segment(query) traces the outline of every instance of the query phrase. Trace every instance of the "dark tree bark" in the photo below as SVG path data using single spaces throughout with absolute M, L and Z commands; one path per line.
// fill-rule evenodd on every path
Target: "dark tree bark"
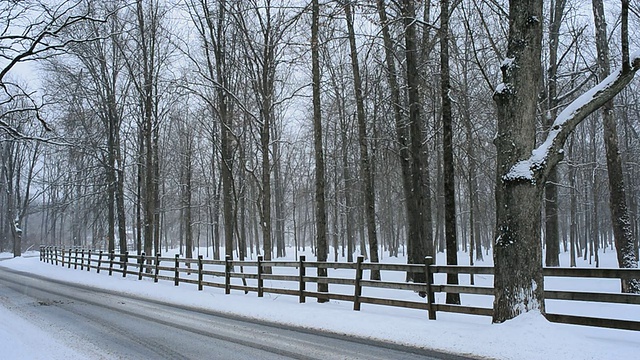
M 182 163 L 183 183 L 181 184 L 182 192 L 182 205 L 184 217 L 182 220 L 184 224 L 185 254 L 185 258 L 193 258 L 193 240 L 192 217 L 192 138 L 191 140 L 192 134 L 190 130 L 185 127 L 189 125 L 185 125 L 183 132 L 183 146 Z
M 142 76 L 141 83 L 138 90 L 142 106 L 144 154 L 144 200 L 143 204 L 144 214 L 144 252 L 147 254 L 153 254 L 154 246 L 156 243 L 154 237 L 155 231 L 156 196 L 155 165 L 156 167 L 154 152 L 154 118 L 153 114 L 155 97 L 153 80 L 155 76 L 155 63 L 154 52 L 155 38 L 154 33 L 147 33 L 146 16 L 143 7 L 142 0 L 136 1 L 136 12 L 138 24 L 139 38 L 139 50 L 141 54 L 140 65 L 142 68 Z M 148 28 L 154 28 L 151 23 Z M 157 246 L 155 250 L 160 250 Z
M 433 256 L 433 239 L 427 155 L 425 151 L 423 132 L 424 127 L 420 91 L 421 87 L 420 78 L 420 73 L 418 69 L 418 52 L 415 15 L 415 5 L 413 0 L 403 0 L 401 4 L 401 12 L 405 29 L 405 49 L 406 69 L 409 115 L 409 129 L 410 139 L 409 143 L 411 183 L 412 196 L 415 200 L 415 210 L 408 213 L 409 217 L 416 216 L 411 221 L 415 221 L 418 240 L 408 240 L 408 263 L 423 263 L 426 256 Z
M 625 185 L 622 167 L 622 160 L 620 155 L 617 128 L 613 113 L 613 98 L 605 103 L 603 107 L 604 129 L 604 137 L 610 196 L 609 202 L 618 263 L 621 268 L 638 268 L 638 261 L 635 255 L 634 239 L 629 212 L 627 206 Z M 598 55 L 598 64 L 599 70 L 598 77 L 601 82 L 610 74 L 609 53 L 603 0 L 592 0 L 596 30 L 596 43 Z M 628 14 L 629 0 L 622 0 L 623 68 L 628 65 L 628 43 L 625 44 L 624 35 L 627 21 L 625 15 L 625 10 Z M 640 293 L 640 279 L 623 279 L 622 284 L 622 291 L 626 293 Z M 626 65 L 623 58 L 626 50 L 627 60 Z
M 280 145 L 281 141 L 279 133 L 275 130 L 276 126 L 275 123 L 272 129 L 274 141 L 272 140 L 274 177 L 275 199 L 274 203 L 275 217 L 275 231 L 274 231 L 276 247 L 276 257 L 286 257 L 285 240 L 285 223 L 284 204 L 285 198 L 282 172 L 281 170 L 282 166 Z
M 557 97 L 558 48 L 560 27 L 563 19 L 566 0 L 555 0 L 551 2 L 550 9 L 551 17 L 549 23 L 549 65 L 547 77 L 547 114 L 545 114 L 545 124 L 549 132 L 557 115 L 557 108 L 558 104 Z M 558 207 L 557 172 L 556 168 L 550 170 L 548 178 L 546 182 L 544 191 L 545 195 L 545 242 L 546 246 L 545 257 L 545 266 L 559 266 L 559 230 Z
M 325 172 L 322 136 L 322 119 L 320 97 L 320 82 L 319 45 L 319 17 L 320 9 L 318 0 L 312 0 L 312 19 L 311 40 L 312 62 L 313 121 L 314 137 L 314 146 L 315 168 L 316 235 L 317 243 L 316 253 L 318 262 L 326 262 L 328 249 L 327 234 L 327 214 L 325 202 Z M 318 283 L 318 292 L 328 292 L 328 284 L 324 283 Z M 327 277 L 327 268 L 318 268 L 318 277 Z M 328 298 L 320 296 L 316 300 L 321 303 L 328 302 Z
M 621 91 L 633 78 L 640 65 L 640 58 L 635 57 L 630 64 L 628 48 L 624 45 L 628 38 L 623 25 L 622 38 L 623 67 L 620 71 L 606 79 L 571 103 L 558 115 L 545 141 L 534 151 L 537 97 L 541 76 L 542 0 L 517 1 L 511 0 L 509 12 L 509 34 L 507 55 L 502 64 L 503 83 L 498 86 L 494 95 L 498 110 L 498 131 L 494 142 L 497 149 L 496 214 L 496 227 L 494 257 L 495 270 L 494 279 L 495 296 L 493 322 L 502 322 L 527 311 L 538 310 L 544 313 L 544 296 L 539 237 L 542 185 L 546 182 L 549 172 L 562 158 L 564 144 L 577 125 Z
M 361 172 L 362 172 L 364 207 L 366 221 L 367 237 L 369 245 L 370 262 L 375 263 L 379 262 L 377 232 L 375 214 L 375 195 L 373 175 L 369 151 L 367 133 L 367 126 L 365 117 L 364 98 L 362 91 L 362 84 L 353 21 L 353 11 L 351 2 L 344 5 L 350 48 L 350 55 L 353 74 L 356 103 Z M 380 270 L 371 270 L 371 280 L 380 280 Z
M 457 265 L 457 232 L 455 188 L 455 177 L 453 153 L 452 103 L 450 96 L 451 87 L 450 82 L 449 57 L 449 0 L 441 0 L 440 25 L 439 33 L 440 41 L 440 73 L 442 116 L 443 148 L 444 201 L 445 219 L 446 257 L 447 265 Z M 451 304 L 460 304 L 460 295 L 456 293 L 447 293 L 446 298 L 446 303 Z M 458 274 L 447 274 L 447 284 L 458 284 Z
M 232 141 L 233 136 L 228 94 L 230 71 L 227 65 L 227 37 L 226 33 L 227 11 L 227 2 L 223 0 L 218 2 L 217 11 L 209 7 L 208 1 L 200 0 L 199 9 L 206 16 L 197 18 L 200 35 L 204 44 L 204 49 L 207 60 L 208 79 L 215 79 L 215 91 L 216 97 L 215 108 L 219 122 L 220 136 L 220 169 L 222 188 L 221 194 L 223 203 L 222 213 L 224 220 L 224 227 L 223 225 L 225 256 L 233 256 L 234 233 L 235 223 L 234 218 L 233 167 L 234 163 Z M 214 235 L 214 258 L 217 254 L 222 258 L 218 248 L 219 244 L 218 237 Z M 217 228 L 218 213 L 217 206 L 214 210 L 214 219 Z
M 542 0 L 517 1 L 511 0 L 509 12 L 509 37 L 506 58 L 501 67 L 503 79 L 494 96 L 498 109 L 498 130 L 494 142 L 497 148 L 496 211 L 496 231 L 494 247 L 494 260 L 495 268 L 494 283 L 495 293 L 493 322 L 502 322 L 527 311 L 536 310 L 544 311 L 543 280 L 541 262 L 541 249 L 538 236 L 540 232 L 540 205 L 541 187 L 526 181 L 506 181 L 504 175 L 522 158 L 527 158 L 534 148 L 537 99 L 541 76 Z
M 408 244 L 408 263 L 423 263 L 424 257 L 433 252 L 427 250 L 429 246 L 426 241 L 423 214 L 419 207 L 418 197 L 414 196 L 414 192 L 421 192 L 422 188 L 412 189 L 411 162 L 411 155 L 409 151 L 409 139 L 408 124 L 402 106 L 399 86 L 392 41 L 389 28 L 390 23 L 386 13 L 386 8 L 384 0 L 377 0 L 377 8 L 382 26 L 385 56 L 385 61 L 393 109 L 394 121 L 403 182 L 403 191 L 407 216 L 406 240 Z M 413 274 L 413 282 L 425 282 L 424 274 Z

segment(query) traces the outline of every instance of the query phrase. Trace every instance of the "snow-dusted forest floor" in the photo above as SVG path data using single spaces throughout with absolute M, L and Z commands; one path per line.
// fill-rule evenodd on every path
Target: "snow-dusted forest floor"
M 296 296 L 265 294 L 265 298 L 257 298 L 256 294 L 233 291 L 231 295 L 225 295 L 223 289 L 207 288 L 199 293 L 195 285 L 185 284 L 175 287 L 171 282 L 163 281 L 155 284 L 150 280 L 138 281 L 135 276 L 125 278 L 70 269 L 40 262 L 35 252 L 35 256 L 0 261 L 0 266 L 61 280 L 155 299 L 178 304 L 197 307 L 269 321 L 428 348 L 501 359 L 592 359 L 637 358 L 640 354 L 640 332 L 635 332 L 549 323 L 539 314 L 533 313 L 524 315 L 500 325 L 492 325 L 489 317 L 444 313 L 438 312 L 438 320 L 429 322 L 425 311 L 363 304 L 360 312 L 353 311 L 351 302 L 332 301 L 321 305 L 310 299 L 300 305 Z M 84 355 L 64 339 L 48 336 L 46 329 L 38 329 L 26 319 L 15 316 L 0 301 L 0 346 L 3 356 L 9 354 L 11 359 L 27 359 L 75 358 Z M 640 306 L 609 305 L 574 302 L 547 301 L 547 311 L 552 312 L 635 320 L 640 320 Z M 619 292 L 619 280 L 549 278 L 545 282 L 545 289 L 553 289 Z M 490 308 L 493 297 L 462 295 L 462 303 Z M 601 267 L 616 267 L 615 252 L 601 253 Z M 491 286 L 491 276 L 476 276 L 476 284 Z M 384 296 L 382 289 L 365 289 L 364 296 Z M 385 255 L 381 262 L 404 263 L 406 259 L 389 257 Z M 468 254 L 460 252 L 459 264 L 468 264 Z M 383 279 L 394 280 L 402 274 L 383 273 Z M 564 252 L 561 256 L 561 265 L 565 266 L 570 262 Z M 590 268 L 594 265 L 579 259 L 578 266 Z M 491 265 L 491 255 L 485 255 L 486 261 L 476 265 Z M 407 292 L 400 297 L 416 299 L 417 295 Z M 444 254 L 438 254 L 437 264 L 444 264 Z M 461 283 L 468 283 L 468 276 L 460 276 Z M 288 249 L 290 259 L 294 258 L 292 249 Z M 307 261 L 314 258 L 307 252 Z M 2 253 L 1 258 L 10 257 Z

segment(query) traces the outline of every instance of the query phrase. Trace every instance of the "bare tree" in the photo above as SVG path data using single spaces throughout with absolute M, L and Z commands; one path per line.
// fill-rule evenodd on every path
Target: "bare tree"
M 428 160 L 423 134 L 424 132 L 423 111 L 421 97 L 421 75 L 418 69 L 419 58 L 416 27 L 417 27 L 415 4 L 409 0 L 405 0 L 400 3 L 405 30 L 404 34 L 406 67 L 406 74 L 409 114 L 408 124 L 409 132 L 409 147 L 411 170 L 411 182 L 412 196 L 415 200 L 415 207 L 412 212 L 409 208 L 407 216 L 416 218 L 409 221 L 414 221 L 417 229 L 416 238 L 408 238 L 408 263 L 423 263 L 425 257 L 429 255 L 433 256 L 433 239 L 430 194 Z
M 366 219 L 367 237 L 369 244 L 370 262 L 379 262 L 377 229 L 375 207 L 375 202 L 374 181 L 368 144 L 367 127 L 365 116 L 364 99 L 356 41 L 354 27 L 354 16 L 352 4 L 348 2 L 343 5 L 345 12 L 350 48 L 350 54 L 353 74 L 357 113 L 358 133 L 360 156 L 360 163 L 362 175 L 363 187 L 364 208 Z M 380 274 L 379 270 L 371 270 L 371 280 L 380 280 Z
M 38 110 L 43 106 L 37 103 L 30 91 L 16 82 L 9 80 L 9 75 L 19 64 L 44 59 L 60 53 L 69 44 L 88 40 L 86 38 L 61 36 L 75 25 L 87 21 L 97 21 L 90 17 L 84 0 L 68 0 L 51 4 L 45 1 L 4 1 L 0 3 L 0 17 L 6 21 L 0 32 L 0 55 L 6 60 L 0 68 L 0 131 L 6 132 L 13 137 L 26 137 L 5 120 L 5 116 L 12 113 L 36 110 L 34 114 L 46 131 L 51 129 Z M 6 107 L 19 99 L 23 100 L 20 107 Z
M 620 268 L 638 268 L 638 261 L 635 254 L 633 233 L 627 203 L 624 178 L 622 168 L 622 161 L 619 149 L 617 128 L 613 112 L 613 97 L 603 105 L 604 133 L 610 195 L 610 210 L 611 214 L 618 261 Z M 609 53 L 603 0 L 592 0 L 596 33 L 596 43 L 598 56 L 599 80 L 604 82 L 610 72 Z M 629 4 L 628 0 L 622 0 L 622 30 L 623 41 L 622 45 L 623 61 L 623 71 L 629 71 L 628 44 L 625 39 L 628 35 L 628 10 Z M 640 279 L 623 279 L 622 284 L 622 291 L 626 293 L 640 293 Z
M 313 120 L 314 148 L 315 170 L 315 189 L 316 211 L 317 251 L 316 254 L 319 262 L 326 262 L 328 249 L 327 232 L 327 214 L 325 202 L 325 176 L 322 131 L 322 119 L 320 97 L 320 82 L 321 78 L 320 74 L 319 51 L 319 26 L 320 8 L 318 0 L 312 0 L 312 27 L 311 31 L 312 71 Z M 318 284 L 318 292 L 328 292 L 328 283 Z M 318 269 L 318 277 L 327 277 L 327 268 Z M 329 298 L 321 297 L 317 297 L 318 302 L 327 302 Z
M 445 230 L 447 265 L 457 265 L 457 231 L 455 191 L 455 181 L 453 147 L 452 108 L 451 93 L 449 60 L 449 24 L 450 12 L 448 0 L 441 0 L 440 23 L 439 35 L 440 41 L 440 71 L 441 75 L 440 79 L 441 91 L 443 146 L 443 163 L 445 215 Z M 459 294 L 453 293 L 447 293 L 446 302 L 450 304 L 460 304 L 460 298 Z M 457 274 L 447 274 L 447 284 L 458 284 L 458 278 Z

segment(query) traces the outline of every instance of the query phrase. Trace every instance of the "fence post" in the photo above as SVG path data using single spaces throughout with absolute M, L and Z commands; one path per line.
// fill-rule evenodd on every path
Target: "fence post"
M 63 246 L 60 253 L 61 254 L 60 258 L 61 262 L 61 266 L 64 267 L 65 265 L 65 250 Z
M 99 256 L 97 269 L 97 273 L 100 273 L 100 268 L 102 264 L 102 260 L 103 252 L 101 249 L 99 252 Z
M 125 251 L 124 256 L 124 260 L 122 266 L 123 264 L 123 277 L 126 277 L 127 273 L 128 262 L 129 252 L 127 251 Z M 122 256 L 121 259 L 122 261 Z
M 258 293 L 258 297 L 263 297 L 263 280 L 262 276 L 263 272 L 262 265 L 263 257 L 264 256 L 260 255 L 257 258 L 257 277 Z
M 199 291 L 203 290 L 203 283 L 202 285 L 203 279 L 203 257 L 202 255 L 198 255 L 198 289 Z
M 305 303 L 306 299 L 305 300 L 306 282 L 305 284 L 304 278 L 306 275 L 306 271 L 304 263 L 306 259 L 306 255 L 300 255 L 299 258 L 299 303 Z
M 91 268 L 92 251 L 93 250 L 88 250 L 87 265 L 87 271 L 89 272 Z
M 142 275 L 144 266 L 145 258 L 145 254 L 143 251 L 140 256 L 139 263 L 138 280 L 142 280 Z
M 426 286 L 428 314 L 430 320 L 436 320 L 435 296 L 432 289 L 432 285 L 434 280 L 433 278 L 433 274 L 431 270 L 431 265 L 433 265 L 433 258 L 428 255 L 425 259 L 425 278 Z
M 42 262 L 43 260 L 43 247 L 41 244 L 39 248 L 40 261 Z
M 157 253 L 155 259 L 155 264 L 154 279 L 154 283 L 157 283 L 158 281 L 159 269 L 160 257 L 160 253 Z
M 55 264 L 57 267 L 58 263 L 58 259 L 57 254 L 58 251 L 57 247 L 54 247 L 54 252 L 55 250 L 54 258 Z M 52 263 L 53 265 L 53 260 Z
M 354 289 L 354 308 L 353 306 L 354 311 L 360 311 L 361 304 L 360 299 L 362 291 L 361 282 L 363 274 L 362 263 L 364 259 L 362 255 L 357 257 L 356 266 L 355 280 Z
M 78 250 L 79 249 L 75 248 L 74 253 L 74 269 L 77 269 L 78 261 Z
M 81 249 L 80 267 L 81 270 L 84 270 L 84 253 L 85 253 L 84 249 Z
M 72 254 L 72 250 L 73 249 L 69 248 L 69 252 L 67 264 L 69 269 L 71 268 L 71 262 Z
M 174 267 L 175 265 L 174 280 L 174 284 L 175 286 L 179 286 L 179 254 L 176 254 L 175 257 L 175 262 Z
M 227 255 L 225 257 L 225 294 L 230 294 L 230 284 L 231 274 L 230 276 L 231 270 L 231 256 Z
M 113 250 L 111 250 L 109 256 L 109 274 L 107 275 L 111 276 L 112 275 L 113 267 L 113 263 L 115 255 Z

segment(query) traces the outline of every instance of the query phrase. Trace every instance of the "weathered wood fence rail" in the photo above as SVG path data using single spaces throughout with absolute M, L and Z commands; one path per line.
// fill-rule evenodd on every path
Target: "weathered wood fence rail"
M 225 289 L 227 295 L 233 290 L 256 293 L 260 298 L 266 293 L 297 296 L 302 304 L 308 297 L 352 302 L 354 310 L 359 311 L 363 303 L 426 310 L 429 318 L 435 320 L 437 312 L 448 312 L 477 315 L 492 316 L 492 308 L 436 303 L 436 293 L 452 293 L 494 296 L 493 288 L 485 286 L 435 284 L 433 274 L 446 273 L 462 275 L 493 275 L 493 267 L 483 266 L 454 266 L 434 265 L 432 258 L 427 257 L 423 265 L 411 264 L 365 263 L 360 256 L 355 263 L 306 261 L 305 256 L 300 256 L 299 261 L 264 261 L 261 255 L 255 261 L 235 261 L 228 257 L 224 260 L 204 260 L 201 255 L 195 259 L 172 257 L 153 256 L 110 253 L 73 248 L 69 249 L 47 246 L 40 249 L 40 260 L 56 265 L 87 271 L 93 269 L 97 272 L 106 271 L 110 275 L 117 272 L 124 277 L 137 276 L 139 280 L 149 278 L 156 282 L 160 280 L 172 281 L 176 287 L 181 283 L 195 284 L 200 291 L 206 286 Z M 628 294 L 545 290 L 546 300 L 580 301 L 640 305 L 640 295 Z M 621 279 L 640 278 L 640 269 L 544 268 L 544 277 L 597 278 Z M 636 321 L 546 313 L 547 319 L 553 322 L 640 331 L 640 318 Z M 367 270 L 374 270 L 400 272 L 405 274 L 423 273 L 427 281 L 423 283 L 396 282 L 364 279 L 363 274 Z M 423 301 L 365 296 L 362 291 L 367 288 L 377 288 L 409 291 L 426 295 Z M 320 283 L 351 286 L 351 292 L 320 292 L 308 290 L 307 285 Z M 311 276 L 318 268 L 352 270 L 353 277 L 325 277 Z M 296 269 L 286 274 L 274 274 L 274 269 Z M 265 285 L 265 280 L 269 280 L 271 284 L 287 283 L 293 285 L 278 287 Z M 240 279 L 242 284 L 232 284 L 232 279 Z

